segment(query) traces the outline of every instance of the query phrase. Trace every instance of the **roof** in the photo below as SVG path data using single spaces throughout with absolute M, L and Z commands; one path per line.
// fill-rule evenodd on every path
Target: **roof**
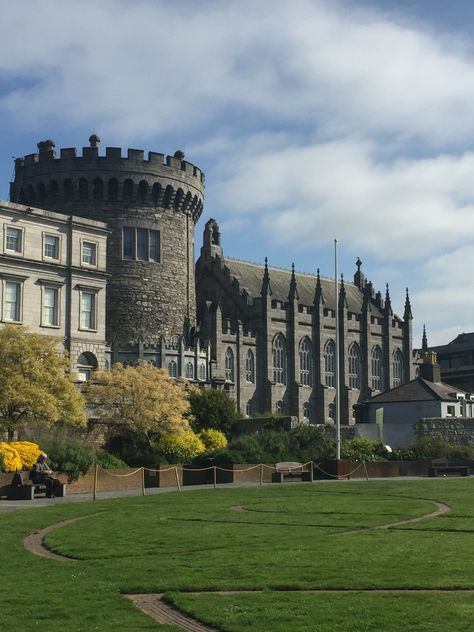
M 450 385 L 440 382 L 432 382 L 420 377 L 418 377 L 405 384 L 370 398 L 364 403 L 393 403 L 423 401 L 456 401 L 458 392 L 464 394 L 464 391 L 457 389 Z
M 446 345 L 442 345 L 431 347 L 429 349 L 438 353 L 448 353 L 460 351 L 465 351 L 474 349 L 474 331 L 469 333 L 464 333 L 460 334 L 453 340 Z
M 224 261 L 232 276 L 238 277 L 240 283 L 248 292 L 250 296 L 254 298 L 260 296 L 264 271 L 265 266 L 226 257 Z M 288 299 L 292 270 L 268 267 L 272 298 L 284 302 Z M 314 300 L 317 276 L 313 274 L 297 272 L 295 274 L 299 299 L 299 303 L 305 305 L 312 305 Z M 354 313 L 362 312 L 363 294 L 358 287 L 351 283 L 344 282 L 348 310 Z M 324 300 L 324 305 L 330 309 L 335 309 L 335 294 L 334 279 L 321 278 L 321 283 Z M 372 313 L 376 316 L 382 316 L 381 310 L 372 303 Z

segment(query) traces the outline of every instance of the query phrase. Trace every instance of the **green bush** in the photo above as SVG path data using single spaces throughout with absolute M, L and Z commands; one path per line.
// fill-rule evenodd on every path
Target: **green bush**
M 113 469 L 126 468 L 127 464 L 123 460 L 116 456 L 107 452 L 98 452 L 96 455 L 96 463 L 103 469 Z
M 387 460 L 388 453 L 383 442 L 379 440 L 373 440 L 361 438 L 353 438 L 342 442 L 341 451 L 341 458 L 348 459 L 354 462 L 359 461 L 364 461 L 369 462 Z
M 227 394 L 223 391 L 212 389 L 200 389 L 194 391 L 189 394 L 190 409 L 190 420 L 194 431 L 197 432 L 203 429 L 214 428 L 222 431 L 228 437 L 231 435 L 233 422 L 236 419 L 237 413 L 234 401 L 229 398 Z

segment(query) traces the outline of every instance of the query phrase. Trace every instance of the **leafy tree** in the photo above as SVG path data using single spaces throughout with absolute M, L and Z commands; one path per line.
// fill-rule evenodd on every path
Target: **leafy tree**
M 232 428 L 232 424 L 237 415 L 235 403 L 224 391 L 212 389 L 198 389 L 190 392 L 189 397 L 191 417 L 195 420 L 193 424 L 196 431 L 209 428 L 214 428 L 222 431 L 226 436 L 230 435 Z
M 115 364 L 110 371 L 99 371 L 94 374 L 94 382 L 88 385 L 85 390 L 90 406 L 96 417 L 112 426 L 117 431 L 128 430 L 143 437 L 150 446 L 155 439 L 167 434 L 181 434 L 190 428 L 187 419 L 189 412 L 189 403 L 185 385 L 171 380 L 166 371 L 154 367 L 148 363 L 142 363 L 134 367 L 125 367 L 120 364 Z
M 0 329 L 0 428 L 10 434 L 24 422 L 37 421 L 49 425 L 61 421 L 69 424 L 82 425 L 86 423 L 83 397 L 74 384 L 69 373 L 69 362 L 67 356 L 59 348 L 59 339 L 33 333 L 20 326 L 7 325 Z

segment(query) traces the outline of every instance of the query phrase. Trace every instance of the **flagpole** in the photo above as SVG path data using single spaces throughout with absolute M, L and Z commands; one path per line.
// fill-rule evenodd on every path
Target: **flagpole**
M 336 460 L 339 461 L 341 454 L 340 421 L 340 382 L 339 359 L 339 292 L 337 254 L 337 239 L 334 239 L 334 260 L 335 282 L 334 290 L 335 292 L 335 326 L 336 330 L 335 335 L 335 415 L 336 439 Z

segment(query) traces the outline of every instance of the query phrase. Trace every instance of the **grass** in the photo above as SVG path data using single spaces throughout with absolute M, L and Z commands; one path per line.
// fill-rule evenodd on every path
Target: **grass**
M 382 481 L 276 485 L 259 488 L 221 488 L 48 507 L 0 515 L 1 543 L 0 558 L 4 586 L 0 598 L 0 632 L 38 630 L 78 632 L 95 630 L 170 631 L 174 628 L 159 625 L 120 595 L 129 592 L 163 592 L 169 602 L 226 632 L 311 632 L 384 630 L 384 632 L 462 630 L 474 619 L 474 594 L 460 591 L 474 587 L 474 477 L 411 481 Z M 45 541 L 52 550 L 78 559 L 70 563 L 38 558 L 25 550 L 20 540 L 36 529 L 76 516 L 89 517 L 48 534 Z M 434 507 L 429 498 L 449 504 L 451 512 L 432 519 L 384 530 L 372 528 L 432 512 Z M 405 589 L 456 589 L 455 593 L 413 592 Z M 354 589 L 362 592 L 300 592 L 314 589 Z M 406 592 L 366 592 L 373 588 L 402 589 Z M 212 591 L 253 591 L 222 595 Z M 247 511 L 232 510 L 242 505 Z

